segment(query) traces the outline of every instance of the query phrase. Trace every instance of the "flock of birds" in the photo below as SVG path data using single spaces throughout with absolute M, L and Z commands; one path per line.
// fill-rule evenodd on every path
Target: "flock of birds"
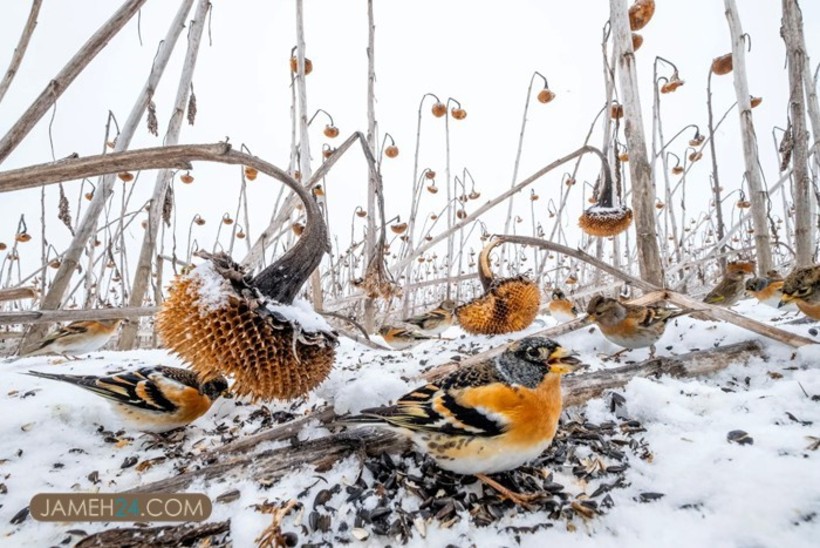
M 344 423 L 376 425 L 408 434 L 418 448 L 432 457 L 441 468 L 475 476 L 498 491 L 502 497 L 526 506 L 530 496 L 513 492 L 486 475 L 514 469 L 533 459 L 551 444 L 562 408 L 560 377 L 583 366 L 576 357 L 553 340 L 533 335 L 517 341 L 496 357 L 459 368 L 442 379 L 416 389 L 398 399 L 394 405 L 365 410 L 360 415 L 344 418 Z M 212 403 L 227 392 L 229 385 L 223 376 L 202 381 L 190 370 L 165 366 L 153 366 L 103 377 L 29 372 L 37 377 L 66 382 L 107 398 L 126 420 L 142 431 L 165 431 L 185 426 L 208 411 Z M 703 302 L 730 307 L 745 295 L 754 297 L 761 303 L 778 308 L 793 305 L 812 319 L 820 319 L 820 264 L 796 269 L 784 279 L 775 272 L 755 278 L 750 263 L 730 263 L 720 283 L 707 295 Z M 585 311 L 607 339 L 625 349 L 652 347 L 663 334 L 668 320 L 689 312 L 655 305 L 633 305 L 614 298 L 597 295 L 590 300 Z M 81 354 L 101 348 L 115 332 L 120 320 L 76 321 L 54 332 L 21 357 L 45 354 Z M 379 333 L 392 349 L 407 349 L 421 341 L 438 337 L 454 323 L 456 303 L 447 299 L 433 310 L 381 328 Z M 560 289 L 554 289 L 547 309 L 559 321 L 568 321 L 580 316 L 577 308 Z

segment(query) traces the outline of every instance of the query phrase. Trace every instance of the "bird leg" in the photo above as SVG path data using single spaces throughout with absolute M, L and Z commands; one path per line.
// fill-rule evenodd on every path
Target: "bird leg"
M 515 492 L 505 487 L 485 474 L 474 474 L 478 479 L 498 492 L 502 499 L 510 500 L 512 502 L 525 508 L 529 508 L 530 504 L 542 496 L 540 493 L 533 493 L 527 494 Z
M 656 350 L 656 348 L 654 344 L 651 344 L 649 348 L 649 359 L 651 359 L 655 358 Z
M 630 349 L 628 348 L 624 348 L 604 358 L 603 361 L 608 361 L 613 360 L 619 357 L 625 353 L 630 351 Z

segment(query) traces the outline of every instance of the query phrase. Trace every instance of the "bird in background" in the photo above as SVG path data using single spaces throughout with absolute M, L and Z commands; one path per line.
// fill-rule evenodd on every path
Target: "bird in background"
M 587 314 L 596 324 L 606 339 L 615 344 L 628 349 L 650 347 L 650 355 L 654 356 L 654 345 L 662 336 L 669 320 L 687 313 L 688 311 L 673 309 L 650 305 L 633 305 L 620 302 L 616 299 L 599 295 L 595 295 L 589 302 L 587 308 Z
M 433 310 L 402 320 L 403 323 L 415 326 L 420 333 L 431 336 L 439 336 L 451 326 L 453 325 L 454 311 L 458 305 L 452 300 L 448 299 L 441 302 L 439 306 Z
M 77 355 L 95 351 L 101 348 L 109 341 L 116 331 L 123 319 L 105 319 L 101 320 L 90 320 L 74 321 L 49 334 L 36 344 L 34 348 L 21 353 L 18 357 L 26 357 L 47 354 Z
M 755 277 L 746 280 L 745 284 L 746 294 L 757 299 L 761 303 L 771 307 L 778 308 L 782 297 L 782 288 L 784 284 L 784 280 L 776 270 L 770 270 L 765 276 Z M 790 309 L 796 309 L 795 304 L 785 305 Z
M 389 428 L 409 437 L 420 451 L 432 457 L 439 467 L 456 473 L 475 476 L 514 503 L 525 505 L 539 496 L 515 493 L 486 475 L 514 469 L 537 457 L 550 445 L 557 430 L 562 404 L 560 381 L 562 375 L 579 369 L 582 363 L 555 341 L 542 337 L 527 337 L 512 344 L 500 355 L 456 370 L 438 381 L 425 385 L 399 398 L 395 405 L 364 410 L 358 415 L 343 419 L 345 423 L 372 425 Z
M 421 342 L 435 338 L 427 335 L 420 332 L 413 327 L 408 327 L 385 325 L 380 328 L 378 332 L 382 337 L 387 345 L 396 350 L 402 350 L 410 348 Z
M 797 268 L 785 278 L 782 288 L 782 295 L 779 306 L 783 307 L 791 303 L 795 304 L 801 312 L 814 319 L 820 320 L 820 264 Z
M 27 374 L 41 378 L 65 382 L 90 391 L 109 400 L 113 408 L 127 424 L 137 430 L 148 432 L 164 432 L 186 426 L 207 412 L 211 406 L 229 387 L 224 376 L 203 381 L 191 370 L 167 366 L 153 366 L 106 376 L 56 374 L 31 371 Z
M 574 319 L 578 316 L 578 310 L 574 303 L 565 296 L 564 292 L 560 289 L 556 288 L 551 292 L 551 299 L 548 305 L 548 309 L 550 313 L 558 322 L 562 323 L 570 321 Z
M 737 303 L 744 294 L 745 290 L 745 279 L 750 276 L 754 275 L 754 262 L 737 261 L 735 262 L 729 262 L 721 280 L 706 296 L 702 301 L 706 303 L 719 306 L 728 307 L 732 306 Z

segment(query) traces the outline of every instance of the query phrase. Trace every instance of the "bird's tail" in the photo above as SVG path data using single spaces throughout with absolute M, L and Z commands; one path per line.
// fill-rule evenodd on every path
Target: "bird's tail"
M 85 388 L 89 388 L 93 386 L 93 381 L 89 380 L 90 378 L 81 376 L 73 375 L 59 374 L 47 373 L 30 370 L 26 374 L 32 376 L 52 380 L 60 381 L 79 386 Z

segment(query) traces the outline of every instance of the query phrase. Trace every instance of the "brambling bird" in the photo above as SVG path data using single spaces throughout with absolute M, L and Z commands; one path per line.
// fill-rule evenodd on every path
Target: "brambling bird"
M 768 276 L 762 277 L 756 277 L 746 280 L 745 284 L 746 294 L 755 298 L 761 303 L 771 307 L 778 308 L 782 297 L 782 288 L 785 281 L 781 278 L 773 278 Z
M 733 306 L 744 295 L 745 287 L 745 278 L 754 274 L 754 268 L 753 263 L 737 261 L 728 263 L 722 279 L 715 288 L 710 291 L 703 300 L 703 302 L 714 305 L 726 307 Z
M 579 312 L 573 302 L 566 298 L 564 292 L 557 288 L 552 291 L 550 303 L 549 301 L 548 308 L 550 313 L 558 322 L 562 323 L 570 321 L 576 318 Z
M 442 302 L 437 308 L 428 312 L 403 320 L 403 323 L 409 324 L 415 326 L 419 332 L 425 335 L 439 336 L 453 324 L 454 312 L 457 306 L 454 301 L 447 299 Z
M 30 370 L 28 374 L 36 377 L 66 382 L 90 391 L 107 399 L 124 420 L 138 430 L 148 432 L 163 432 L 186 426 L 207 412 L 211 406 L 229 387 L 224 376 L 201 382 L 195 372 L 187 369 L 165 366 L 154 366 L 104 377 L 43 373 Z
M 107 319 L 105 320 L 89 320 L 75 321 L 51 333 L 45 337 L 31 350 L 21 353 L 19 357 L 35 356 L 52 353 L 67 355 L 76 355 L 95 351 L 105 345 L 113 335 L 122 320 L 118 319 Z
M 796 304 L 799 310 L 811 318 L 820 320 L 820 264 L 812 266 L 797 268 L 786 277 L 782 289 L 782 297 L 778 306 L 782 307 L 790 303 Z
M 687 313 L 683 310 L 674 310 L 652 305 L 644 306 L 626 304 L 612 298 L 596 295 L 590 301 L 587 308 L 587 313 L 596 323 L 604 337 L 613 343 L 628 349 L 650 347 L 650 352 L 654 355 L 654 345 L 663 335 L 668 320 Z
M 418 331 L 413 328 L 396 326 L 385 325 L 379 329 L 379 335 L 381 335 L 387 345 L 396 350 L 402 350 L 410 348 L 423 341 L 432 340 L 433 338 Z
M 579 368 L 581 363 L 555 341 L 542 337 L 528 337 L 514 343 L 499 356 L 455 370 L 439 381 L 421 387 L 401 397 L 395 405 L 364 410 L 360 415 L 347 418 L 343 422 L 385 427 L 408 436 L 421 451 L 431 456 L 441 468 L 462 474 L 475 476 L 515 503 L 525 504 L 537 495 L 516 494 L 485 475 L 514 469 L 540 455 L 550 444 L 556 432 L 562 408 L 560 377 Z

